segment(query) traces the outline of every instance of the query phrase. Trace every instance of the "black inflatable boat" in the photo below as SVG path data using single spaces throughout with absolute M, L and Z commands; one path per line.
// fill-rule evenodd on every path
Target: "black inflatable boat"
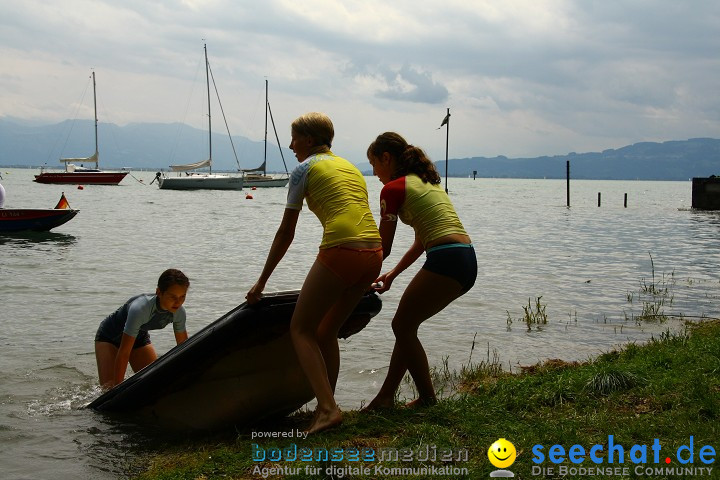
M 91 402 L 88 407 L 101 412 L 126 412 L 155 423 L 182 428 L 210 429 L 235 425 L 244 425 L 274 416 L 287 415 L 313 399 L 314 395 L 298 363 L 289 334 L 289 325 L 299 291 L 266 294 L 256 305 L 242 304 L 190 337 L 187 341 L 175 347 L 154 362 Z M 381 309 L 382 303 L 376 293 L 367 293 L 338 333 L 339 338 L 346 338 L 362 330 Z

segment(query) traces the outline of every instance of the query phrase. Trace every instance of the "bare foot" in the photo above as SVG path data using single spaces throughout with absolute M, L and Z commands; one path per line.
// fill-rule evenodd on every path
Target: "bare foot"
M 415 409 L 418 408 L 435 405 L 437 402 L 437 398 L 433 397 L 431 398 L 419 398 L 405 404 L 405 408 Z
M 335 408 L 334 410 L 328 411 L 316 411 L 313 421 L 309 428 L 305 432 L 309 434 L 315 433 L 334 427 L 342 423 L 342 415 L 339 409 Z
M 377 410 L 390 409 L 394 407 L 394 399 L 387 399 L 379 397 L 375 397 L 367 406 L 362 409 L 362 411 L 373 411 Z

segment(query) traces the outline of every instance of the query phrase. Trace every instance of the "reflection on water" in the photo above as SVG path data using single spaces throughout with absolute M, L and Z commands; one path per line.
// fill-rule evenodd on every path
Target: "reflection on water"
M 714 225 L 720 227 L 720 211 L 711 211 L 694 209 L 690 209 L 691 215 L 690 217 L 691 221 L 700 223 L 706 225 Z
M 72 206 L 83 211 L 75 220 L 48 233 L 0 236 L 0 362 L 0 468 L 6 478 L 119 478 L 142 466 L 142 454 L 158 439 L 141 426 L 81 408 L 98 394 L 92 338 L 101 319 L 135 294 L 153 291 L 159 273 L 169 267 L 181 268 L 192 280 L 186 304 L 191 335 L 239 304 L 259 274 L 284 209 L 286 189 L 256 190 L 251 201 L 236 192 L 198 192 L 162 191 L 148 185 L 155 172 L 149 172 L 144 185 L 134 181 L 115 187 L 92 186 L 65 193 Z M 421 326 L 419 333 L 432 364 L 456 369 L 468 362 L 474 342 L 476 360 L 496 350 L 505 369 L 549 359 L 584 360 L 629 341 L 640 342 L 681 325 L 674 317 L 664 323 L 635 321 L 646 303 L 656 300 L 641 293 L 642 282 L 665 280 L 670 292 L 662 307 L 667 314 L 719 317 L 720 214 L 690 210 L 690 182 L 621 182 L 575 181 L 572 185 L 572 208 L 565 208 L 565 181 L 451 179 L 450 195 L 475 244 L 480 274 L 473 290 Z M 362 332 L 341 343 L 341 369 L 336 398 L 343 409 L 355 409 L 373 397 L 383 382 L 394 340 L 390 323 L 401 293 L 419 267 L 419 262 L 396 279 L 392 289 L 383 295 L 383 309 Z M 313 215 L 304 209 L 292 247 L 268 283 L 267 291 L 298 289 L 316 255 L 322 229 Z M 55 203 L 63 188 L 32 183 L 32 171 L 13 170 L 5 185 L 16 205 Z M 507 318 L 522 319 L 524 306 L 539 297 L 546 308 L 548 324 L 529 330 L 517 320 L 508 328 Z M 388 266 L 392 266 L 413 240 L 410 228 L 400 224 Z M 155 347 L 161 355 L 174 345 L 172 331 L 152 332 Z M 367 178 L 374 217 L 379 218 L 379 181 Z M 597 208 L 597 195 L 602 190 L 603 206 Z M 623 193 L 628 193 L 628 208 L 623 208 Z
M 41 243 L 56 246 L 73 246 L 77 241 L 76 237 L 72 235 L 64 233 L 58 233 L 51 231 L 47 232 L 12 232 L 0 233 L 0 245 L 14 246 L 22 248 L 31 248 Z

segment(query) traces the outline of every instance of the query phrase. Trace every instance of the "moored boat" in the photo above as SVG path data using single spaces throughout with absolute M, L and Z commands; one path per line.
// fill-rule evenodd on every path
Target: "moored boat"
M 52 209 L 38 209 L 0 208 L 0 233 L 10 233 L 28 231 L 48 231 L 67 222 L 77 215 L 79 210 L 71 209 L 63 193 L 56 207 Z
M 61 158 L 60 162 L 65 164 L 65 171 L 59 172 L 47 171 L 42 167 L 40 174 L 35 176 L 34 182 L 48 184 L 79 184 L 102 185 L 117 185 L 124 179 L 128 172 L 114 172 L 100 171 L 99 166 L 98 137 L 98 131 L 97 127 L 98 123 L 96 101 L 96 90 L 95 71 L 92 72 L 93 89 L 94 115 L 95 153 L 89 157 L 81 158 Z M 83 167 L 85 163 L 95 164 L 95 168 L 89 168 Z M 75 165 L 80 162 L 80 166 Z
M 35 182 L 46 184 L 69 184 L 74 185 L 78 184 L 91 185 L 117 185 L 124 179 L 128 172 L 115 172 L 84 170 L 70 170 L 63 172 L 53 172 L 41 170 L 41 173 L 35 176 Z
M 264 147 L 264 158 L 263 162 L 259 167 L 252 169 L 244 169 L 244 183 L 245 187 L 285 187 L 289 181 L 289 174 L 285 165 L 286 174 L 278 176 L 268 175 L 266 170 L 267 160 L 267 141 L 268 113 L 269 113 L 275 133 L 283 164 L 285 164 L 284 157 L 282 152 L 272 116 L 268 96 L 268 82 L 266 79 L 265 84 L 265 124 Z
M 208 121 L 208 138 L 209 154 L 208 159 L 193 164 L 171 165 L 171 170 L 180 174 L 176 176 L 167 176 L 159 171 L 153 181 L 157 180 L 160 189 L 183 190 L 242 190 L 244 183 L 243 175 L 212 174 L 212 130 L 210 94 L 210 69 L 207 54 L 207 48 L 205 44 L 204 49 L 206 74 Z M 208 168 L 208 172 L 202 172 L 194 171 L 206 167 Z
M 246 174 L 244 177 L 244 186 L 249 188 L 276 187 L 285 187 L 289 181 L 289 176 L 274 176 L 263 173 L 261 174 Z
M 156 177 L 159 183 L 159 189 L 184 190 L 242 190 L 244 185 L 244 181 L 243 177 L 218 174 L 192 172 L 182 176 L 172 177 L 159 174 Z

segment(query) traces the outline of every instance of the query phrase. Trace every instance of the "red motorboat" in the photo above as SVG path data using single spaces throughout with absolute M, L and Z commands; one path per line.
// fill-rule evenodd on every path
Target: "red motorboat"
M 27 231 L 47 231 L 58 226 L 62 225 L 72 219 L 80 211 L 71 209 L 67 200 L 63 193 L 56 207 L 52 209 L 20 209 L 12 208 L 8 209 L 0 208 L 0 233 L 18 232 Z
M 40 174 L 35 176 L 34 182 L 48 184 L 68 184 L 107 185 L 118 185 L 125 177 L 130 172 L 112 172 L 102 171 L 98 169 L 90 169 L 76 166 L 69 164 L 65 172 L 50 172 L 41 170 Z M 90 156 L 90 159 L 82 159 L 85 161 L 92 161 Z M 72 159 L 62 159 L 63 161 Z

